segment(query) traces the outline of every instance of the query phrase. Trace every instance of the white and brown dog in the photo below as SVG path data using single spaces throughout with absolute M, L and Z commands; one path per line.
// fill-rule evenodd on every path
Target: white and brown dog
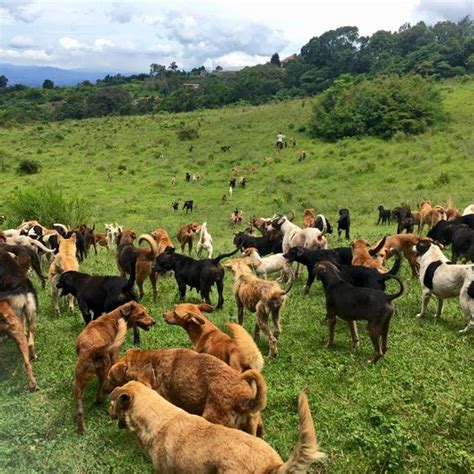
M 474 328 L 474 265 L 461 265 L 451 264 L 448 259 L 437 245 L 429 241 L 420 241 L 414 248 L 418 256 L 418 261 L 420 265 L 420 271 L 419 276 L 423 291 L 422 307 L 418 317 L 423 317 L 432 294 L 437 297 L 438 303 L 435 318 L 440 317 L 442 313 L 444 299 L 451 298 L 459 296 L 461 308 L 468 319 L 468 324 L 464 329 L 459 332 L 463 333 Z

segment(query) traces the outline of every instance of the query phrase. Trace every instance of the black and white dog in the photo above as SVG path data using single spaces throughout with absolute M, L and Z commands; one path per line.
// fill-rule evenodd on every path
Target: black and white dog
M 442 313 L 444 299 L 451 298 L 459 296 L 461 308 L 468 319 L 468 324 L 464 329 L 459 332 L 463 333 L 474 328 L 474 265 L 460 265 L 452 264 L 437 245 L 433 243 L 425 241 L 421 241 L 414 248 L 418 256 L 418 261 L 420 265 L 420 281 L 423 291 L 422 307 L 420 312 L 416 317 L 423 317 L 432 294 L 437 297 L 438 303 L 435 318 L 440 317 Z

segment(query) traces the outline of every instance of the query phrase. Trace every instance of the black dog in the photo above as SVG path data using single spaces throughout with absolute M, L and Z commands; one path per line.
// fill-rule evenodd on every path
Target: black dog
M 413 233 L 415 222 L 414 218 L 412 214 L 409 206 L 402 206 L 392 209 L 392 215 L 397 221 L 397 235 L 405 231 L 408 233 Z
M 181 209 L 186 210 L 186 213 L 187 215 L 188 211 L 192 213 L 193 211 L 193 207 L 194 205 L 193 200 L 186 200 L 185 202 L 184 200 L 183 208 Z
M 318 215 L 317 215 L 315 220 L 314 227 L 320 230 L 324 233 L 332 234 L 333 230 L 332 226 L 325 216 L 321 214 L 320 214 Z
M 379 206 L 378 207 L 379 215 L 377 223 L 377 225 L 382 224 L 390 224 L 391 216 L 391 210 L 387 210 L 381 205 Z
M 427 236 L 443 245 L 447 245 L 451 244 L 453 237 L 454 232 L 463 226 L 466 226 L 474 230 L 474 214 L 470 215 L 467 215 L 450 221 L 440 220 L 433 228 L 429 230 Z
M 235 189 L 236 185 L 236 178 L 234 177 L 229 180 L 229 186 L 234 189 Z
M 174 211 L 177 211 L 179 207 L 179 203 L 176 199 L 175 201 L 173 201 L 172 205 L 171 205 Z
M 174 271 L 175 277 L 178 287 L 181 300 L 185 298 L 186 290 L 186 285 L 197 290 L 206 303 L 211 304 L 210 297 L 210 289 L 215 282 L 218 292 L 218 300 L 216 308 L 222 308 L 224 301 L 223 297 L 224 277 L 224 269 L 219 263 L 221 259 L 234 255 L 238 250 L 226 254 L 222 254 L 215 258 L 198 260 L 192 258 L 175 252 L 175 248 L 168 247 L 156 258 L 154 269 L 159 274 L 163 274 L 169 271 Z
M 246 248 L 253 247 L 257 249 L 259 254 L 263 256 L 267 255 L 271 253 L 282 253 L 282 242 L 283 240 L 281 236 L 276 237 L 268 236 L 257 237 L 250 235 L 245 232 L 239 232 L 234 235 L 233 243 L 236 247 L 241 250 Z
M 319 263 L 316 272 L 318 280 L 322 282 L 326 298 L 326 312 L 328 321 L 329 333 L 328 348 L 334 345 L 336 318 L 338 316 L 350 324 L 353 348 L 357 347 L 358 343 L 357 320 L 367 320 L 370 338 L 374 347 L 374 354 L 370 362 L 374 363 L 387 352 L 387 340 L 390 321 L 394 311 L 394 306 L 392 301 L 402 295 L 404 288 L 403 284 L 399 278 L 392 276 L 400 285 L 400 290 L 396 294 L 387 295 L 382 291 L 369 288 L 362 288 L 351 285 L 342 278 L 336 266 L 329 262 L 324 261 Z
M 338 237 L 340 237 L 343 230 L 344 232 L 345 230 L 345 237 L 346 239 L 350 239 L 350 227 L 351 221 L 349 211 L 349 210 L 344 208 L 339 210 L 339 218 L 337 223 L 338 225 L 337 229 L 338 233 Z
M 458 258 L 463 257 L 469 260 L 474 263 L 474 231 L 465 225 L 461 225 L 454 232 L 452 238 L 452 262 L 455 263 L 457 262 Z
M 185 179 L 185 181 L 189 183 L 191 179 L 191 174 L 188 172 L 186 172 Z

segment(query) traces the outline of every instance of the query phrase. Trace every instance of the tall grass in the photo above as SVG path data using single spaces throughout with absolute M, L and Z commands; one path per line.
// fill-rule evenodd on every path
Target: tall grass
M 67 196 L 60 190 L 56 190 L 50 186 L 33 189 L 18 190 L 12 197 L 7 208 L 8 224 L 15 226 L 19 224 L 24 220 L 37 220 L 48 227 L 57 222 L 74 225 L 87 221 L 89 215 L 86 201 L 82 198 L 71 198 Z

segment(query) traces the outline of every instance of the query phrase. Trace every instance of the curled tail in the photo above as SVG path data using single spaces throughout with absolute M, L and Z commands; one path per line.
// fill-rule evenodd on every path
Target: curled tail
M 257 370 L 251 369 L 240 374 L 240 378 L 245 381 L 251 386 L 254 391 L 254 398 L 245 400 L 245 402 L 241 408 L 243 412 L 257 412 L 262 410 L 266 407 L 267 401 L 267 388 L 266 383 L 262 375 Z
M 374 248 L 369 249 L 369 254 L 372 256 L 374 256 L 378 254 L 378 253 L 385 245 L 386 240 L 387 236 L 384 236 L 376 245 Z
M 217 264 L 218 262 L 224 258 L 230 257 L 231 256 L 238 252 L 240 249 L 238 248 L 232 252 L 226 254 L 222 254 L 220 255 L 215 258 L 211 259 L 211 261 L 213 264 Z
M 250 334 L 241 325 L 234 323 L 227 323 L 226 325 L 233 334 L 233 338 L 236 342 L 240 350 L 244 360 L 244 365 L 249 367 L 250 369 L 254 369 L 261 372 L 263 368 L 264 362 L 262 355 Z
M 158 247 L 156 242 L 152 236 L 147 234 L 141 234 L 138 239 L 138 243 L 140 244 L 144 241 L 145 241 L 149 244 L 150 248 L 150 254 L 149 252 L 148 257 L 150 260 L 154 260 L 158 254 Z
M 403 283 L 398 276 L 393 275 L 389 276 L 394 279 L 399 283 L 400 287 L 399 291 L 396 293 L 392 295 L 386 295 L 389 301 L 391 301 L 399 297 L 403 294 L 404 290 L 404 286 Z
M 308 402 L 307 395 L 303 389 L 300 393 L 298 403 L 299 427 L 299 435 L 297 444 L 287 461 L 281 466 L 272 472 L 281 474 L 284 473 L 298 474 L 306 473 L 310 464 L 319 459 L 323 459 L 326 455 L 319 450 L 319 445 L 317 439 L 312 417 Z
M 107 353 L 115 350 L 121 346 L 125 338 L 127 330 L 127 323 L 123 318 L 119 318 L 117 322 L 117 332 L 113 342 L 97 348 L 94 351 L 94 356 L 98 358 L 103 356 Z
M 389 270 L 388 274 L 394 275 L 398 274 L 401 264 L 401 254 L 398 250 L 398 249 L 393 248 L 389 250 L 394 254 L 395 258 L 395 261 L 393 267 Z

